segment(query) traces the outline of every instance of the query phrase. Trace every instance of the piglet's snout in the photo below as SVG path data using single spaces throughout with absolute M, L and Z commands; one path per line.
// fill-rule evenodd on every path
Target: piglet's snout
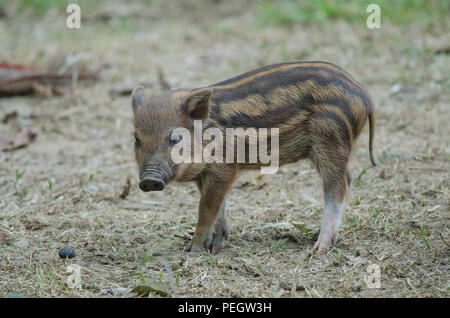
M 154 191 L 160 191 L 164 189 L 165 185 L 165 183 L 163 179 L 157 176 L 144 176 L 141 180 L 139 184 L 140 189 L 145 192 Z

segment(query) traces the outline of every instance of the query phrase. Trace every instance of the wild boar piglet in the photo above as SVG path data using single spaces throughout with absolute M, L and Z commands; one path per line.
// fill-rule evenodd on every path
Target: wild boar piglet
M 264 173 L 275 173 L 279 165 L 296 162 L 301 159 L 311 159 L 322 180 L 324 193 L 324 207 L 320 234 L 313 247 L 323 254 L 337 241 L 339 228 L 351 179 L 348 164 L 352 148 L 367 120 L 370 126 L 369 145 L 371 163 L 376 165 L 372 149 L 375 125 L 374 105 L 363 86 L 344 70 L 330 63 L 314 61 L 310 62 L 299 61 L 265 66 L 210 86 L 191 89 L 178 89 L 147 99 L 141 86 L 134 89 L 132 96 L 132 106 L 134 117 L 135 155 L 139 170 L 139 186 L 142 191 L 161 191 L 172 181 L 185 182 L 194 181 L 201 194 L 197 227 L 188 250 L 197 252 L 209 249 L 213 254 L 220 251 L 229 235 L 225 215 L 225 196 L 241 170 L 260 169 Z

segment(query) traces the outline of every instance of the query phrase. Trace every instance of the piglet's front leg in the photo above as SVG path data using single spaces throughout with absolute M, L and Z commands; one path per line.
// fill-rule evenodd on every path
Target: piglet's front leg
M 226 226 L 224 215 L 219 214 L 224 212 L 223 205 L 225 196 L 234 180 L 236 173 L 236 169 L 232 166 L 223 165 L 215 168 L 213 171 L 209 171 L 203 175 L 201 179 L 197 183 L 201 193 L 198 222 L 191 244 L 186 251 L 195 252 L 201 252 L 209 250 L 215 253 L 219 252 L 223 245 L 223 239 L 228 236 L 228 231 L 224 229 L 222 225 Z M 221 235 L 224 233 L 214 233 L 219 230 L 226 231 L 226 235 Z M 216 235 L 220 235 L 220 240 Z

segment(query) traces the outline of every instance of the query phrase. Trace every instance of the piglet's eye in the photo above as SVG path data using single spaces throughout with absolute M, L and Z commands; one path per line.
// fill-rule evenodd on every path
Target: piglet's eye
M 182 139 L 182 135 L 179 135 L 177 138 L 173 139 L 171 138 L 169 142 L 171 146 L 173 146 L 180 142 Z
M 135 141 L 135 146 L 138 147 L 141 145 L 140 141 L 136 133 L 133 134 Z

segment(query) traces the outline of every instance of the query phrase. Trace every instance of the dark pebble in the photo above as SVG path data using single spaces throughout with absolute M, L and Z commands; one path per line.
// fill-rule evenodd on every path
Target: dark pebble
M 72 248 L 64 247 L 65 248 L 61 248 L 59 252 L 59 256 L 62 258 L 73 258 L 75 255 L 75 253 L 73 249 Z

